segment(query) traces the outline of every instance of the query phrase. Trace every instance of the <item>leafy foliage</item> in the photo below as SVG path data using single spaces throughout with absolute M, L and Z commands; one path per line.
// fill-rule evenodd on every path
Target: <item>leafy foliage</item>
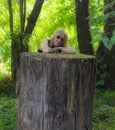
M 113 130 L 115 127 L 114 123 L 115 121 L 115 91 L 109 92 L 111 91 L 106 91 L 98 89 L 96 89 L 95 94 L 94 102 L 93 115 L 93 130 Z
M 13 42 L 15 42 L 17 46 L 21 53 L 22 52 L 24 52 L 22 51 L 26 49 L 24 48 L 28 48 L 28 42 L 27 42 L 29 38 L 29 35 L 28 35 L 24 33 L 19 30 L 14 31 L 11 35 L 11 38 Z
M 97 67 L 98 65 L 97 69 L 98 68 L 96 72 L 97 79 L 96 84 L 97 87 L 102 86 L 105 84 L 105 80 L 107 75 L 107 69 L 106 71 L 107 67 L 107 65 L 108 64 L 104 63 L 104 59 L 105 59 L 103 55 L 102 57 L 98 57 L 97 60 Z
M 11 93 L 12 92 L 13 94 L 14 90 L 14 87 L 13 82 L 11 76 L 8 76 L 4 75 L 6 76 L 1 75 L 4 76 L 0 78 L 0 94 L 3 93 Z
M 49 1 L 45 1 L 44 5 L 41 11 L 40 17 L 39 17 L 35 27 L 32 35 L 30 39 L 30 46 L 29 50 L 34 52 L 37 51 L 42 40 L 50 37 L 55 30 L 59 28 L 64 28 L 67 32 L 69 35 L 69 39 L 68 43 L 72 46 L 76 48 L 78 51 L 79 53 L 77 41 L 76 27 L 75 8 L 75 3 L 74 1 L 64 0 L 58 0 L 52 1 L 54 0 L 47 0 Z M 1 10 L 2 9 L 0 13 L 2 14 L 0 18 L 1 22 L 0 23 L 1 27 L 0 25 L 0 55 L 2 55 L 3 59 L 5 62 L 7 67 L 9 67 L 8 69 L 10 72 L 11 56 L 11 43 L 9 25 L 9 21 L 8 6 L 7 1 L 2 1 L 0 5 Z M 15 33 L 15 37 L 13 33 L 13 38 L 17 39 L 15 40 L 21 39 L 16 35 L 20 32 L 18 31 L 17 31 L 20 25 L 19 26 L 20 21 L 19 16 L 19 1 L 17 0 L 15 1 L 11 1 L 13 2 L 14 24 L 14 28 L 16 29 Z M 26 24 L 27 24 L 28 17 L 33 8 L 34 3 L 33 0 L 27 0 L 27 6 Z M 25 35 L 20 35 L 18 36 L 22 37 Z
M 93 4 L 95 5 L 92 6 L 94 8 L 92 9 L 91 7 L 91 12 L 92 11 L 90 14 L 88 18 L 89 18 L 91 27 L 92 34 L 95 34 L 91 36 L 93 36 L 93 38 L 91 42 L 91 43 L 95 44 L 93 43 L 98 43 L 102 41 L 107 49 L 110 50 L 111 50 L 113 45 L 115 45 L 115 31 L 113 31 L 112 35 L 113 36 L 109 39 L 105 33 L 104 35 L 104 30 L 103 28 L 104 26 L 107 22 L 109 18 L 114 17 L 115 17 L 115 11 L 107 12 L 109 13 L 104 14 L 104 10 L 105 11 L 109 8 L 111 8 L 114 3 L 114 1 L 112 1 L 105 6 L 104 5 L 102 2 L 103 1 L 97 0 L 95 1 L 98 1 L 100 4 Z M 91 2 L 91 5 L 94 3 L 92 2 Z M 115 24 L 115 23 L 110 24 L 113 25 Z M 100 5 L 101 3 L 101 5 L 102 5 L 101 7 Z M 99 6 L 96 6 L 98 5 L 99 5 Z M 97 12 L 98 11 L 100 12 Z
M 12 95 L 7 96 L 6 94 L 0 94 L 0 130 L 16 130 L 16 120 L 17 106 L 17 99 L 15 95 L 14 94 Z
M 30 40 L 30 51 L 33 51 L 38 50 L 40 44 L 43 39 L 46 39 L 50 37 L 54 32 L 56 30 L 60 28 L 61 28 L 65 29 L 69 36 L 69 40 L 68 43 L 72 46 L 76 48 L 78 50 L 76 29 L 75 11 L 75 3 L 74 1 L 64 0 L 49 0 L 45 2 L 43 7 L 42 8 L 41 13 L 36 24 L 36 26 L 34 30 L 33 34 Z
M 30 40 L 30 51 L 37 51 L 42 40 L 43 39 L 49 38 L 56 29 L 60 28 L 64 28 L 67 32 L 69 35 L 69 44 L 77 49 L 77 52 L 79 52 L 77 41 L 76 26 L 75 7 L 75 3 L 74 1 L 66 0 L 47 0 L 42 8 L 40 16 L 37 22 L 33 33 Z M 96 50 L 99 42 L 103 40 L 104 43 L 106 47 L 110 50 L 114 44 L 115 38 L 114 32 L 113 31 L 113 35 L 110 40 L 106 36 L 102 36 L 103 32 L 103 27 L 109 17 L 115 15 L 115 12 L 113 11 L 109 14 L 105 15 L 103 14 L 104 10 L 106 10 L 113 4 L 111 3 L 109 4 L 104 7 L 103 6 L 103 1 L 101 0 L 91 0 L 89 9 L 90 17 L 89 15 L 91 29 L 92 37 L 92 43 L 96 43 L 94 45 L 95 52 Z M 1 10 L 0 11 L 1 15 L 0 20 L 1 20 L 0 25 L 0 45 L 1 43 L 0 50 L 0 55 L 2 55 L 6 63 L 10 65 L 11 59 L 11 42 L 9 38 L 9 25 L 8 8 L 7 1 L 2 1 L 0 5 Z M 19 1 L 17 1 L 19 0 L 13 1 L 14 23 L 14 28 L 19 28 L 20 19 L 19 18 Z M 26 25 L 27 23 L 28 17 L 30 13 L 32 10 L 34 3 L 32 0 L 27 0 L 27 6 Z

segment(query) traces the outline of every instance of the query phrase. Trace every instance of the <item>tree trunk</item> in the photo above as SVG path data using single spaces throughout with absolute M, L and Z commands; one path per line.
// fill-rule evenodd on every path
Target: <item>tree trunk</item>
M 25 23 L 26 13 L 26 0 L 20 0 L 20 24 L 21 32 L 24 32 L 25 27 Z
M 89 10 L 88 8 L 89 4 L 89 0 L 75 0 L 76 4 L 76 17 L 77 33 L 78 41 L 80 52 L 86 54 L 94 54 L 93 52 L 93 48 L 91 42 L 90 44 L 91 40 L 91 35 L 90 31 L 89 20 L 87 18 L 89 14 L 88 10 Z
M 103 43 L 104 42 L 101 42 L 97 51 L 97 58 L 99 61 L 102 56 L 103 58 L 103 63 L 101 63 L 101 65 L 99 63 L 98 68 L 98 69 L 100 72 L 98 76 L 100 75 L 101 75 L 106 72 L 107 74 L 107 75 L 104 79 L 103 78 L 104 82 L 101 86 L 101 83 L 98 87 L 106 89 L 115 89 L 115 46 L 114 44 L 110 52 L 109 50 L 108 50 Z M 104 27 L 104 35 L 105 35 L 110 39 L 112 37 L 112 33 L 115 29 L 115 24 L 114 26 L 115 20 L 115 15 L 111 15 L 108 19 Z M 115 2 L 106 10 L 105 10 L 104 14 L 105 12 L 105 14 L 110 13 L 113 11 L 115 11 Z M 112 3 L 114 1 L 110 0 L 104 0 L 105 7 L 108 3 Z M 106 68 L 102 68 L 102 67 L 100 69 L 100 65 L 101 66 L 103 65 L 102 64 L 106 64 L 107 67 Z M 97 81 L 98 79 L 98 78 L 97 76 Z
M 18 44 L 14 41 L 13 41 L 12 45 L 11 48 L 12 46 L 11 60 L 12 63 L 11 64 L 12 76 L 14 85 L 15 87 L 16 83 L 17 78 L 16 80 L 17 71 L 20 66 L 20 59 L 19 61 L 20 57 L 20 53 L 23 52 L 28 52 L 28 46 L 23 47 L 23 50 L 21 50 L 19 46 L 22 46 Z
M 9 22 L 10 28 L 10 32 L 13 32 L 13 15 L 12 4 L 11 0 L 8 0 L 8 4 L 9 14 Z
M 18 115 L 17 118 L 17 130 L 91 130 L 91 124 L 92 108 L 94 92 L 95 75 L 96 67 L 96 62 L 94 56 L 81 55 L 77 56 L 77 55 L 60 54 L 26 53 L 21 54 L 20 66 L 19 73 L 18 71 L 17 91 L 19 94 Z
M 26 0 L 21 0 L 20 3 L 20 31 L 19 35 L 15 34 L 17 33 L 13 31 L 15 30 L 13 27 L 13 18 L 12 5 L 12 1 L 10 0 L 8 0 L 9 12 L 10 16 L 9 14 L 10 22 L 10 28 L 12 43 L 12 51 L 11 53 L 12 57 L 11 62 L 12 60 L 11 64 L 12 76 L 14 83 L 14 87 L 16 83 L 16 77 L 18 68 L 19 68 L 20 63 L 19 58 L 20 60 L 20 53 L 23 52 L 28 52 L 28 46 L 30 35 L 31 35 L 33 30 L 35 26 L 35 24 L 40 13 L 40 11 L 42 7 L 44 0 L 36 0 L 34 6 L 34 7 L 28 19 L 28 22 L 26 27 L 25 28 L 25 23 L 26 7 Z M 21 33 L 24 34 L 23 37 L 20 38 L 20 35 Z M 26 41 L 26 45 L 24 46 L 23 42 L 24 42 Z M 26 38 L 26 40 L 24 39 Z M 18 40 L 18 44 L 17 42 Z M 25 35 L 25 38 L 24 37 Z

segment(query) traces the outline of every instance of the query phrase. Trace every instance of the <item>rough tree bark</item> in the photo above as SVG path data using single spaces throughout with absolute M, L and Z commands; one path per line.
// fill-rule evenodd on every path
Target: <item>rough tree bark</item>
M 77 33 L 79 48 L 80 52 L 86 54 L 94 54 L 92 44 L 90 44 L 91 40 L 91 35 L 90 31 L 89 20 L 87 18 L 89 14 L 89 6 L 88 8 L 89 4 L 89 0 L 75 0 L 76 6 L 76 21 L 77 29 Z
M 17 130 L 91 130 L 91 121 L 92 109 L 94 90 L 96 63 L 95 58 L 92 56 L 81 55 L 77 56 L 78 55 L 58 54 L 50 54 L 22 53 L 21 56 L 20 68 L 18 74 L 17 86 L 17 90 L 19 95 L 18 114 L 17 119 Z

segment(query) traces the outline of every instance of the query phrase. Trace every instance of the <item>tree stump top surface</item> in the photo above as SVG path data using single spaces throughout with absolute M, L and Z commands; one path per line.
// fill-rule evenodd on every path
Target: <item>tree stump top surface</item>
M 25 52 L 20 54 L 23 56 L 24 54 L 24 56 L 36 58 L 38 59 L 39 58 L 51 58 L 51 59 L 53 58 L 56 59 L 54 58 L 58 59 L 56 58 L 63 59 L 93 59 L 96 57 L 92 55 L 80 54 L 72 54 L 58 53 L 31 53 Z

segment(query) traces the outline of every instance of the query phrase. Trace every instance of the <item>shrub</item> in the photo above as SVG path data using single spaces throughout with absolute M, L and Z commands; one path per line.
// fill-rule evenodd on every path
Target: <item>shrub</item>
M 0 78 L 0 93 L 9 93 L 14 92 L 14 88 L 13 81 L 11 77 L 12 76 L 2 76 L 4 77 Z

